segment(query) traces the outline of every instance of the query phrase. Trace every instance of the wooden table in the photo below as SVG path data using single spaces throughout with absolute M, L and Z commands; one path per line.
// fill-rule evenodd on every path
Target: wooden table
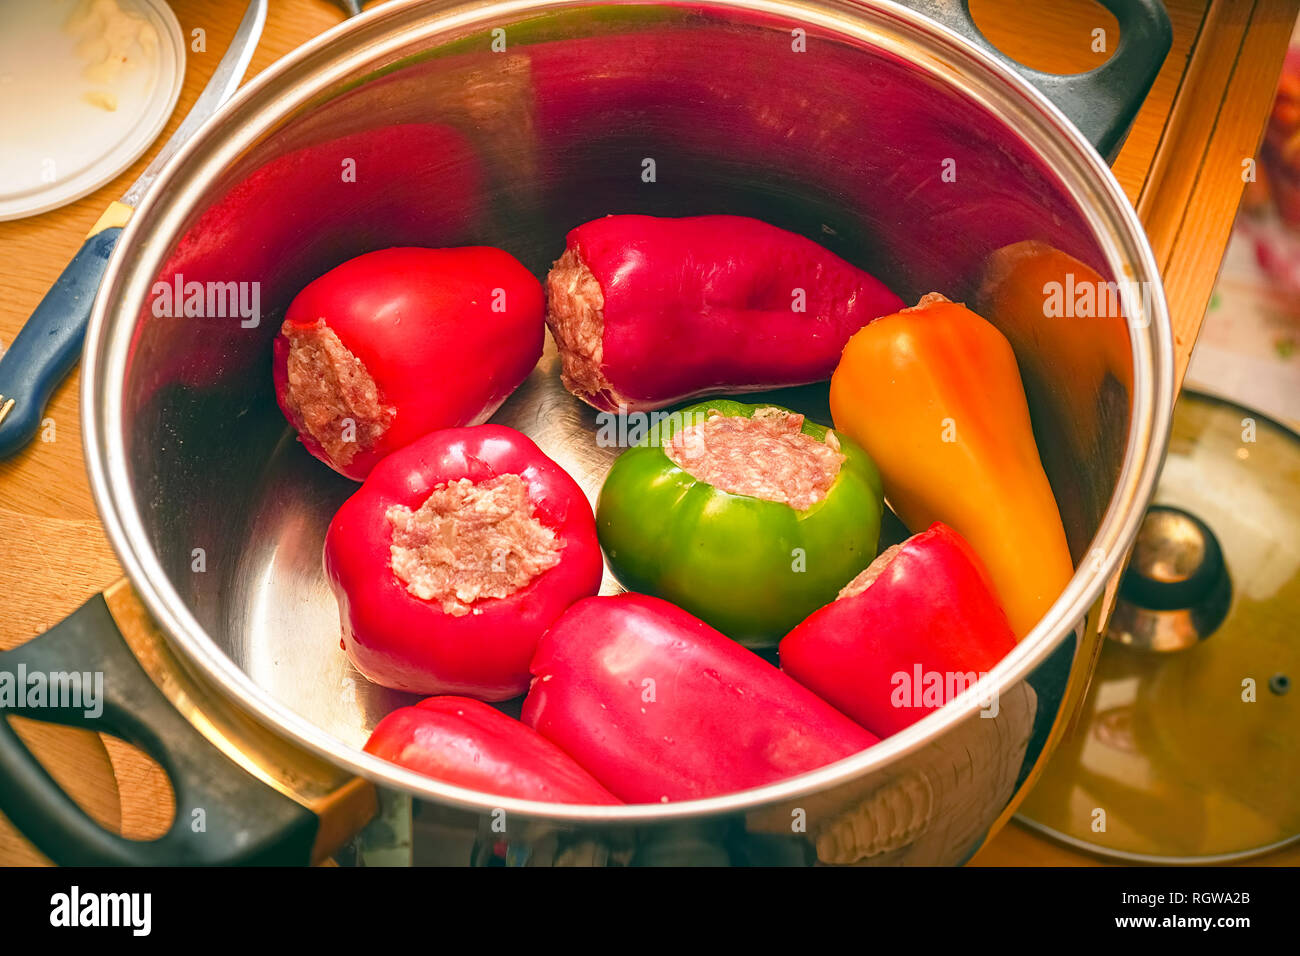
M 1300 0 L 1165 0 L 1174 26 L 1173 49 L 1113 169 L 1145 223 L 1164 277 L 1172 315 L 1181 377 L 1205 311 L 1242 190 L 1242 161 L 1254 153 L 1271 104 L 1274 87 Z M 0 647 L 12 647 L 47 629 L 121 574 L 93 507 L 82 460 L 76 374 L 56 392 L 48 412 L 54 426 L 19 457 L 0 463 L 0 587 L 6 612 L 0 616 Z M 14 719 L 15 725 L 52 773 L 97 820 L 135 839 L 164 832 L 172 815 L 170 787 L 158 766 L 138 751 L 112 737 Z M 109 186 L 62 209 L 0 227 L 0 341 L 10 342 L 107 205 L 123 193 L 151 157 L 146 156 Z M 1078 72 L 1099 64 L 1105 55 L 1091 52 L 1093 28 L 1118 36 L 1114 19 L 1087 0 L 1038 5 L 1028 16 L 1021 0 L 972 0 L 972 12 L 990 39 L 1018 60 L 1042 69 Z M 206 32 L 206 52 L 189 52 L 184 88 L 167 136 L 196 98 L 228 44 L 245 6 L 242 0 L 170 0 L 187 38 L 198 28 Z M 343 17 L 338 8 L 325 0 L 273 0 L 265 32 L 252 63 L 250 76 Z M 979 865 L 1084 864 L 1096 862 L 1064 850 L 1012 824 L 972 861 Z M 0 816 L 0 864 L 44 862 L 43 857 Z M 1297 862 L 1300 850 L 1273 855 L 1268 862 Z

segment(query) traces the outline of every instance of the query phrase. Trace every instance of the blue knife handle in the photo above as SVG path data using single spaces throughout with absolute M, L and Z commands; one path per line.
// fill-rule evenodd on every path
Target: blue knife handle
M 7 458 L 25 447 L 39 429 L 47 402 L 54 390 L 76 363 L 80 355 L 93 304 L 110 257 L 122 230 L 117 226 L 104 229 L 89 237 L 29 318 L 0 362 L 0 458 Z M 13 404 L 3 413 L 12 399 Z

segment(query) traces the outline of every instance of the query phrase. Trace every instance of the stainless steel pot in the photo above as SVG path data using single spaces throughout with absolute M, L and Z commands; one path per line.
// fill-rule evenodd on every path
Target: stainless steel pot
M 1168 22 L 1157 2 L 1111 0 L 1124 32 L 1114 58 L 1093 76 L 1024 78 L 985 48 L 961 2 L 915 2 L 971 39 L 897 4 L 872 0 L 770 0 L 632 5 L 530 0 L 464 4 L 398 0 L 328 32 L 264 72 L 198 133 L 166 171 L 125 231 L 96 306 L 83 363 L 83 421 L 88 465 L 101 516 L 129 578 L 44 636 L 0 658 L 4 668 L 105 671 L 107 707 L 96 723 L 69 709 L 27 714 L 110 729 L 143 744 L 170 770 L 177 795 L 177 823 L 160 842 L 135 844 L 106 833 L 75 808 L 0 720 L 1 809 L 59 862 L 306 860 L 332 852 L 374 811 L 374 785 L 415 797 L 417 832 L 438 833 L 467 863 L 505 842 L 516 860 L 557 861 L 962 863 L 1008 817 L 1062 730 L 1087 680 L 1103 616 L 1103 588 L 1116 577 L 1154 486 L 1167 436 L 1173 392 L 1170 326 L 1155 264 L 1133 211 L 1092 143 L 1034 85 L 1061 101 L 1106 153 L 1114 151 L 1168 47 Z M 429 781 L 359 750 L 375 721 L 408 698 L 365 683 L 338 649 L 336 610 L 319 566 L 326 522 L 354 486 L 313 461 L 292 439 L 270 396 L 269 344 L 284 306 L 306 281 L 356 253 L 392 245 L 500 244 L 542 275 L 573 225 L 608 212 L 745 213 L 804 233 L 884 278 L 907 300 L 937 289 L 989 311 L 1005 301 L 1008 256 L 1036 249 L 1074 278 L 1110 281 L 1128 319 L 990 314 L 1016 344 L 1044 456 L 1079 570 L 1033 632 L 976 687 L 903 732 L 846 761 L 757 790 L 673 805 L 578 807 L 496 798 Z M 593 413 L 561 390 L 552 351 L 497 417 L 530 433 L 595 495 L 613 452 L 592 442 Z M 187 317 L 161 301 L 177 282 L 243 294 L 242 306 L 208 296 Z M 825 420 L 824 386 L 780 395 Z

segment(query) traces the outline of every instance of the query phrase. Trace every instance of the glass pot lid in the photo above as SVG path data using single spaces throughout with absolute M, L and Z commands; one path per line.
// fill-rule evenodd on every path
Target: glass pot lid
M 1294 619 L 1300 607 L 1300 436 L 1257 413 L 1225 401 L 1185 391 L 1176 406 L 1170 447 L 1155 498 L 1139 536 L 1082 713 L 1019 811 L 1021 822 L 1080 849 L 1108 856 L 1154 862 L 1211 862 L 1265 852 L 1300 836 L 1300 688 L 1300 647 Z

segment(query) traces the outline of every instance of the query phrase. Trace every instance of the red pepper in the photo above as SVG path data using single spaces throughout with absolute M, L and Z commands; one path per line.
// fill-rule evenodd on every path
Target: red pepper
M 533 730 L 488 705 L 466 697 L 446 696 L 429 698 L 389 713 L 375 728 L 365 746 L 366 751 L 421 774 L 465 788 L 505 796 L 558 803 L 615 804 L 620 802 L 569 756 Z
M 762 659 L 680 608 L 658 598 L 630 593 L 576 602 L 543 637 L 532 663 L 534 678 L 520 718 L 569 753 L 612 793 L 628 802 L 656 803 L 707 797 L 760 786 L 827 765 L 871 746 L 878 739 Z
M 542 353 L 544 301 L 540 284 L 516 259 L 500 249 L 485 247 L 434 249 L 407 247 L 372 252 L 346 262 L 307 285 L 290 304 L 280 336 L 274 342 L 274 370 L 277 400 L 307 450 L 345 476 L 361 480 L 379 460 L 434 429 L 477 424 L 488 419 L 533 368 Z M 320 321 L 356 359 L 375 387 L 369 410 L 355 408 L 363 399 L 338 398 L 341 391 L 365 392 L 365 383 L 331 386 L 323 397 L 313 397 L 321 418 L 315 422 L 303 412 L 303 395 L 334 373 L 309 369 L 305 386 L 295 393 L 289 382 L 290 336 L 313 335 Z
M 523 434 L 502 425 L 482 425 L 434 432 L 386 458 L 336 514 L 328 528 L 324 549 L 325 569 L 339 603 L 344 645 L 353 663 L 370 680 L 394 689 L 423 694 L 463 694 L 486 700 L 502 700 L 521 694 L 528 687 L 530 658 L 542 633 L 572 602 L 599 590 L 602 562 L 590 503 L 574 480 Z M 476 484 L 505 475 L 517 475 L 524 482 L 534 518 L 558 537 L 558 562 L 507 597 L 481 597 L 469 604 L 469 613 L 449 614 L 441 601 L 418 598 L 393 569 L 394 527 L 387 513 L 396 505 L 416 511 L 437 488 L 465 478 Z
M 548 275 L 548 322 L 560 350 L 565 387 L 600 410 L 650 410 L 697 395 L 739 393 L 808 383 L 829 378 L 850 335 L 875 318 L 898 310 L 903 303 L 879 281 L 806 238 L 751 218 L 719 215 L 675 219 L 622 214 L 588 222 L 567 234 L 567 250 Z
M 842 597 L 810 615 L 783 639 L 778 650 L 784 672 L 883 738 L 901 730 L 942 705 L 997 664 L 1017 643 L 982 563 L 966 541 L 952 529 L 937 521 L 927 530 L 886 551 L 863 574 L 870 584 L 858 593 Z

